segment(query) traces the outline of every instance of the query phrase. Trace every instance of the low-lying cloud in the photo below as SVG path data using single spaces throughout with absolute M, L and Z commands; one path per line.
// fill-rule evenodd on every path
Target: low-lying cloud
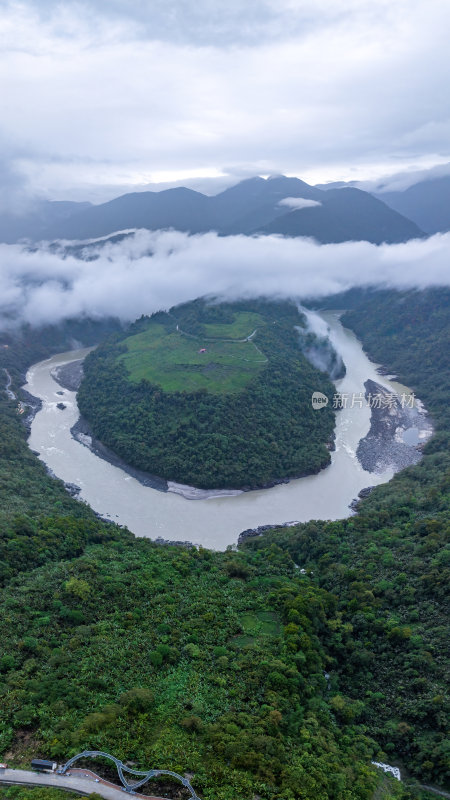
M 278 206 L 284 206 L 292 210 L 297 210 L 305 208 L 319 206 L 323 204 L 319 201 L 313 200 L 314 199 L 302 198 L 288 197 L 281 200 L 278 204 Z
M 62 247 L 60 252 L 54 252 L 44 245 L 34 251 L 18 245 L 0 245 L 0 327 L 4 328 L 24 322 L 39 325 L 85 316 L 96 318 L 116 316 L 125 322 L 201 295 L 213 295 L 230 299 L 261 295 L 302 298 L 324 296 L 354 287 L 370 286 L 409 289 L 450 284 L 449 258 L 450 233 L 397 245 L 376 246 L 366 242 L 350 242 L 332 245 L 319 245 L 310 239 L 292 239 L 275 236 L 248 237 L 242 236 L 219 237 L 215 233 L 193 236 L 173 231 L 139 231 L 121 241 L 100 246 L 88 254 L 96 260 L 84 261 L 71 255 Z
M 305 308 L 299 306 L 306 320 L 306 324 L 304 328 L 297 327 L 299 333 L 300 343 L 304 354 L 312 364 L 320 370 L 326 372 L 333 381 L 344 374 L 344 365 L 342 357 L 336 352 L 329 338 L 329 327 L 323 318 Z M 313 334 L 315 338 L 312 342 L 307 334 Z

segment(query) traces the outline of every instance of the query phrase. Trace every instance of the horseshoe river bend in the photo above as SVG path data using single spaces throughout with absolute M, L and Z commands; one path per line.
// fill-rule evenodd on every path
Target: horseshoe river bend
M 71 430 L 79 418 L 75 392 L 62 387 L 55 378 L 57 369 L 84 358 L 90 350 L 76 350 L 56 355 L 34 365 L 28 370 L 25 390 L 43 403 L 33 419 L 28 443 L 55 477 L 79 487 L 78 499 L 89 504 L 95 512 L 115 523 L 126 526 L 137 536 L 170 541 L 187 541 L 219 551 L 235 544 L 241 531 L 265 525 L 277 525 L 314 519 L 339 519 L 353 514 L 349 505 L 363 488 L 387 482 L 399 466 L 385 459 L 383 467 L 370 472 L 364 469 L 357 455 L 358 445 L 369 433 L 373 411 L 368 404 L 349 404 L 336 413 L 335 449 L 331 454 L 331 464 L 319 473 L 260 490 L 233 493 L 197 492 L 169 483 L 167 491 L 161 491 L 144 484 L 123 469 L 100 457 L 89 446 L 89 437 L 74 438 Z M 407 388 L 379 374 L 377 366 L 368 359 L 355 335 L 340 324 L 339 314 L 328 312 L 321 315 L 328 325 L 330 340 L 346 365 L 346 376 L 336 382 L 336 390 L 349 397 L 365 392 L 365 382 L 372 381 L 388 393 L 410 393 Z M 430 427 L 423 408 L 407 432 L 416 438 L 411 446 L 411 437 L 403 440 L 411 452 L 411 464 L 420 457 L 415 445 L 430 434 Z M 392 440 L 400 434 L 392 433 Z

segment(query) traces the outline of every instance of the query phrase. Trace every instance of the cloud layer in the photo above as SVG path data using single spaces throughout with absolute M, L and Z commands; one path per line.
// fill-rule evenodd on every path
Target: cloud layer
M 320 206 L 322 202 L 314 200 L 305 198 L 300 198 L 288 197 L 281 200 L 278 205 L 281 206 L 285 206 L 289 209 L 293 210 L 297 210 L 310 207 Z
M 95 0 L 74 3 L 62 0 L 16 0 L 0 4 L 0 23 L 2 112 L 0 142 L 9 152 L 14 166 L 29 180 L 32 190 L 56 198 L 97 199 L 100 186 L 109 197 L 128 187 L 173 179 L 178 175 L 263 174 L 278 172 L 302 176 L 307 180 L 351 179 L 398 171 L 412 164 L 428 166 L 450 157 L 450 95 L 448 91 L 450 5 L 438 0 L 333 0 L 256 0 L 218 4 L 209 0 L 133 3 L 122 0 Z
M 98 248 L 96 261 L 83 261 L 63 253 L 54 253 L 43 247 L 32 252 L 17 245 L 0 245 L 0 329 L 22 321 L 36 325 L 59 322 L 68 318 L 86 316 L 97 318 L 116 316 L 125 321 L 207 294 L 230 298 L 263 295 L 300 298 L 320 297 L 356 286 L 394 287 L 403 289 L 450 285 L 448 262 L 450 233 L 399 245 L 376 246 L 366 242 L 352 242 L 336 245 L 319 245 L 309 239 L 284 239 L 276 236 L 252 237 L 237 236 L 222 238 L 213 233 L 193 237 L 179 232 L 150 232 L 141 230 L 121 242 Z

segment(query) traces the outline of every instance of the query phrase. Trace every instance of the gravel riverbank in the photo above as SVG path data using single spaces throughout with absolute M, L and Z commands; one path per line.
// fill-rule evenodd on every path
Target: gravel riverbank
M 367 400 L 376 396 L 382 397 L 381 405 L 371 405 L 371 426 L 369 432 L 360 442 L 357 449 L 357 457 L 363 469 L 369 472 L 381 472 L 390 468 L 396 472 L 419 461 L 421 457 L 421 446 L 428 439 L 432 432 L 432 426 L 424 409 L 417 403 L 411 408 L 404 406 L 399 395 L 394 395 L 381 385 L 369 379 L 364 385 Z M 88 422 L 81 417 L 71 429 L 72 436 L 79 442 L 90 449 L 94 454 L 121 469 L 144 485 L 163 492 L 173 492 L 191 500 L 236 495 L 246 490 L 203 490 L 169 481 L 133 467 L 128 464 L 94 436 Z M 78 391 L 83 375 L 83 361 L 79 360 L 56 368 L 53 372 L 54 379 L 64 388 L 70 391 Z M 409 442 L 403 438 L 404 434 L 411 431 L 417 432 L 417 442 Z M 269 484 L 286 483 L 290 480 L 285 478 Z M 359 500 L 355 499 L 350 506 L 355 510 Z M 33 407 L 33 417 L 38 409 Z
M 132 467 L 124 461 L 111 450 L 94 437 L 88 423 L 84 418 L 80 417 L 71 429 L 71 433 L 74 439 L 90 449 L 96 455 L 114 466 L 119 468 L 140 482 L 143 485 L 164 492 L 168 492 L 168 483 L 163 479 Z
M 420 461 L 422 446 L 432 434 L 433 428 L 426 411 L 417 399 L 412 408 L 408 405 L 406 399 L 394 394 L 378 383 L 369 380 L 364 383 L 366 400 L 371 401 L 371 423 L 369 432 L 359 443 L 357 450 L 358 459 L 365 471 L 381 473 L 390 468 L 397 472 Z
M 83 377 L 83 359 L 82 359 L 60 366 L 56 367 L 53 372 L 53 376 L 58 383 L 64 388 L 70 391 L 78 391 Z

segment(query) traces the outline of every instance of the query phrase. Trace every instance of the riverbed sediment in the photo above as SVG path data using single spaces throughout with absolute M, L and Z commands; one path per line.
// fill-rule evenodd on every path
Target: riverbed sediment
M 380 473 L 389 468 L 396 472 L 419 462 L 422 456 L 421 448 L 433 432 L 432 422 L 422 404 L 415 402 L 413 395 L 403 396 L 390 392 L 387 388 L 372 380 L 367 380 L 364 385 L 366 401 L 371 404 L 371 420 L 369 432 L 360 441 L 356 452 L 360 463 L 367 472 Z M 407 435 L 414 432 L 410 443 Z
M 83 376 L 83 358 L 57 367 L 53 370 L 53 376 L 58 383 L 65 389 L 77 392 L 80 386 Z

